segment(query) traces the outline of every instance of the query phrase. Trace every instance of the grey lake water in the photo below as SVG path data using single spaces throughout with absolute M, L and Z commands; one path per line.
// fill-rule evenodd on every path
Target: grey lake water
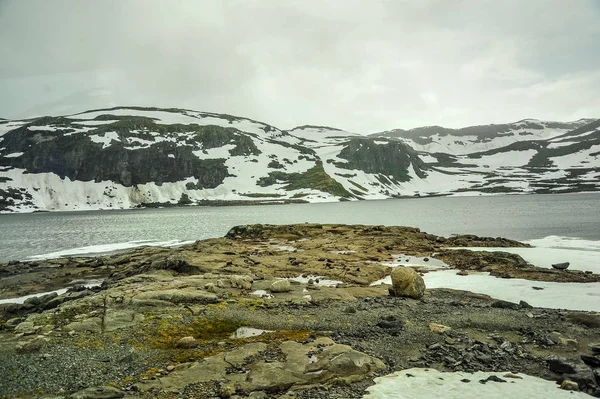
M 415 226 L 427 232 L 447 236 L 454 234 L 473 234 L 524 240 L 540 239 L 552 236 L 554 240 L 563 238 L 572 240 L 576 238 L 590 242 L 600 242 L 600 194 L 581 194 L 460 197 L 448 197 L 331 203 L 218 207 L 188 207 L 107 211 L 69 212 L 0 215 L 0 261 L 30 259 L 40 256 L 79 255 L 114 251 L 142 245 L 175 245 L 188 241 L 223 236 L 233 225 L 263 223 L 279 224 L 313 222 L 322 223 L 371 224 Z

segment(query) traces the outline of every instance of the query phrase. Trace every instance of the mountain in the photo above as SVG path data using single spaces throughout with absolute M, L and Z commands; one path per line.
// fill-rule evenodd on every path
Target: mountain
M 113 209 L 178 204 L 314 202 L 440 195 L 474 195 L 500 193 L 547 193 L 600 190 L 600 121 L 582 120 L 566 123 L 526 120 L 510 124 L 450 129 L 435 126 L 406 130 L 397 129 L 365 136 L 330 127 L 306 125 L 286 131 L 268 124 L 242 117 L 188 110 L 133 107 L 115 107 L 66 116 L 36 118 L 27 120 L 0 120 L 0 212 L 22 212 L 40 210 L 70 210 Z

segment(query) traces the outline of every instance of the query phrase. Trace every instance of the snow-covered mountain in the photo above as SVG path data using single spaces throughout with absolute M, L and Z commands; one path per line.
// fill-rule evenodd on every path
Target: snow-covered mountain
M 45 117 L 26 120 L 0 120 L 0 212 L 51 210 L 113 209 L 172 204 L 193 204 L 263 202 L 312 202 L 440 195 L 473 195 L 499 193 L 544 193 L 600 190 L 600 121 L 586 120 L 564 123 L 527 120 L 505 125 L 476 126 L 457 130 L 434 127 L 390 131 L 365 136 L 329 127 L 307 125 L 284 131 L 268 124 L 241 117 L 187 110 L 132 107 L 118 107 L 59 117 Z

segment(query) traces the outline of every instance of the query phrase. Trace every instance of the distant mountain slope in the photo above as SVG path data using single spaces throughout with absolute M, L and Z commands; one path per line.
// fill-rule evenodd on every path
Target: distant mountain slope
M 506 146 L 517 141 L 543 140 L 552 138 L 566 133 L 595 121 L 595 119 L 583 119 L 572 122 L 552 122 L 527 119 L 515 123 L 475 126 L 456 129 L 449 129 L 438 126 L 422 127 L 409 130 L 398 129 L 372 134 L 371 137 L 382 137 L 398 139 L 418 150 L 432 152 L 444 152 L 457 155 L 486 150 Z
M 188 110 L 133 107 L 116 107 L 60 117 L 44 117 L 18 121 L 0 120 L 0 212 L 51 210 L 113 209 L 174 204 L 309 202 L 388 198 L 406 196 L 451 195 L 474 195 L 498 193 L 532 193 L 594 191 L 600 188 L 600 122 L 587 120 L 565 123 L 528 120 L 512 124 L 483 126 L 455 130 L 431 127 L 403 131 L 397 130 L 364 136 L 330 127 L 305 125 L 287 131 L 247 118 Z

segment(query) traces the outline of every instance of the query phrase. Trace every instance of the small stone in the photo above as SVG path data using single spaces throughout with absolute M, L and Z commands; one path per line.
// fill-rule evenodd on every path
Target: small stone
M 449 337 L 446 337 L 444 341 L 448 344 L 450 345 L 454 345 L 457 341 L 457 339 Z
M 170 365 L 166 367 L 166 370 L 169 372 L 173 371 L 175 368 L 175 366 L 174 365 Z
M 564 263 L 551 264 L 552 268 L 559 270 L 565 270 L 569 267 L 570 263 L 568 262 L 562 262 Z
M 278 280 L 274 282 L 270 286 L 269 290 L 274 293 L 287 292 L 291 291 L 292 290 L 291 285 L 289 280 Z
M 216 292 L 216 288 L 215 284 L 211 283 L 207 283 L 206 285 L 205 283 L 204 289 L 209 292 L 213 292 L 212 293 Z
M 357 311 L 356 307 L 349 305 L 350 306 L 346 306 L 342 311 L 345 313 L 350 313 L 348 314 L 356 313 Z
M 469 274 L 469 272 L 465 270 L 460 270 L 460 271 L 456 273 L 456 275 L 461 276 L 468 276 Z
M 522 379 L 522 377 L 516 374 L 512 373 L 507 373 L 502 376 L 506 378 L 517 379 Z
M 533 318 L 534 316 L 532 312 L 527 312 L 526 315 L 528 318 Z
M 386 316 L 381 319 L 377 324 L 378 327 L 384 329 L 396 329 L 396 330 L 405 328 L 404 327 L 404 323 L 400 320 L 399 320 L 394 316 L 389 315 L 391 316 Z
M 560 386 L 560 388 L 564 390 L 575 391 L 579 391 L 579 387 L 578 383 L 575 382 L 570 380 L 563 380 Z
M 533 286 L 532 289 L 537 290 L 541 290 L 545 289 L 543 287 Z
M 225 288 L 225 284 L 223 280 L 222 279 L 218 279 L 216 282 L 216 286 L 220 288 Z
M 429 325 L 429 329 L 434 333 L 441 334 L 445 333 L 451 330 L 451 327 L 446 326 L 441 324 L 434 323 L 430 323 Z
M 187 349 L 196 348 L 198 345 L 198 343 L 194 337 L 190 336 L 188 336 L 181 338 L 176 344 L 177 349 L 178 348 Z

